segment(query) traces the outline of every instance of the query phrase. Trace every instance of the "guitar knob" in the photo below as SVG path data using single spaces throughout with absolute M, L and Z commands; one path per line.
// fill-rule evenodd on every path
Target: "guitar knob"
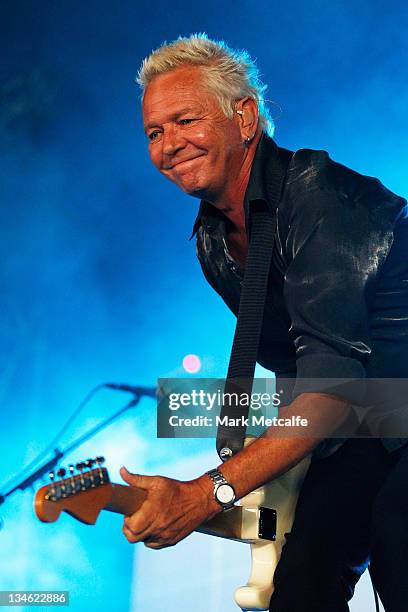
M 89 469 L 93 469 L 92 468 L 95 464 L 95 460 L 93 459 L 88 459 L 86 462 L 86 467 L 88 467 Z
M 83 462 L 78 462 L 76 465 L 76 469 L 82 473 L 82 472 L 86 466 L 87 465 Z
M 102 456 L 97 456 L 95 459 L 96 462 L 98 466 L 100 466 L 105 462 L 105 458 Z
M 57 476 L 60 478 L 64 478 L 64 477 L 66 473 L 66 469 L 62 467 L 57 471 Z

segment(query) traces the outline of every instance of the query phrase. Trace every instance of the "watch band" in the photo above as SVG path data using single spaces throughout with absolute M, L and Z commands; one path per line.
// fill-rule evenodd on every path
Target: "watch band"
M 213 469 L 208 471 L 207 472 L 207 473 L 213 481 L 215 485 L 224 484 L 229 484 L 228 482 L 220 471 L 216 468 Z
M 234 487 L 228 482 L 220 471 L 216 468 L 211 470 L 207 471 L 207 474 L 211 479 L 214 485 L 214 496 L 217 502 L 222 506 L 224 510 L 231 508 L 234 504 L 236 498 L 235 493 Z M 231 499 L 227 502 L 222 501 L 217 495 L 218 491 L 221 486 L 227 486 L 231 491 Z

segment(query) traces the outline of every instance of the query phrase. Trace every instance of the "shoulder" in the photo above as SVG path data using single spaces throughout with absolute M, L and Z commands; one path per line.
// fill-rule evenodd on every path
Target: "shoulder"
M 334 190 L 339 189 L 346 189 L 348 193 L 357 191 L 362 188 L 384 192 L 388 191 L 377 178 L 363 175 L 348 167 L 332 159 L 327 151 L 322 150 L 300 149 L 294 153 L 289 169 L 288 176 L 288 184 L 297 184 L 298 186 L 330 189 Z
M 285 191 L 285 200 L 296 208 L 296 204 L 307 208 L 311 207 L 315 210 L 319 205 L 331 209 L 353 210 L 363 209 L 367 212 L 378 212 L 395 217 L 406 204 L 406 201 L 385 187 L 378 178 L 364 175 L 332 159 L 326 150 L 300 149 L 294 153 L 288 169 Z

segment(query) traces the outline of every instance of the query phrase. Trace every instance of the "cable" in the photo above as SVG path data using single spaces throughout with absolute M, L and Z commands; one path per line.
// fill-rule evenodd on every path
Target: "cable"
M 105 387 L 105 383 L 101 383 L 94 387 L 84 398 L 74 410 L 60 430 L 52 440 L 40 454 L 21 470 L 20 474 L 14 476 L 12 480 L 1 487 L 1 490 L 8 489 L 13 481 L 21 479 L 24 473 L 32 469 L 51 451 L 55 449 L 55 446 L 68 428 L 86 405 L 98 391 Z

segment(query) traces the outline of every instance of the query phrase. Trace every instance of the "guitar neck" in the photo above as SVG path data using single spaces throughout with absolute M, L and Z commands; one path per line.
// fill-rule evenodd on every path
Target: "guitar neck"
M 146 493 L 144 490 L 119 484 L 112 484 L 108 485 L 112 488 L 112 494 L 105 508 L 106 510 L 128 516 L 139 510 L 143 502 L 146 498 Z

